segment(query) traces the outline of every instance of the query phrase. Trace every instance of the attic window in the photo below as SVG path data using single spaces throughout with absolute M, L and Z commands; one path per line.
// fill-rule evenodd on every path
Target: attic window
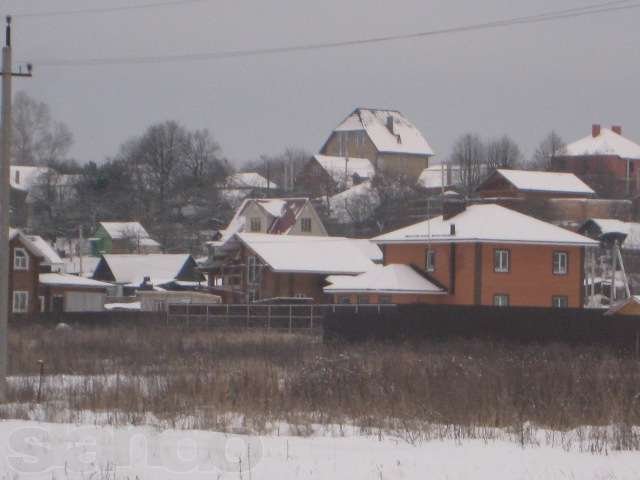
M 310 233 L 312 230 L 311 219 L 309 218 L 302 218 L 301 221 L 301 231 L 305 233 Z
M 18 170 L 15 171 L 14 179 L 14 183 L 16 184 L 20 184 L 20 171 Z
M 261 219 L 257 217 L 250 219 L 250 231 L 253 232 L 261 232 Z

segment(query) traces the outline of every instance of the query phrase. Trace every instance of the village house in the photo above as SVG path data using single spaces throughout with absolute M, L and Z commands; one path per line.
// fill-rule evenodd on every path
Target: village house
M 40 311 L 40 307 L 38 293 L 38 278 L 40 271 L 41 254 L 29 240 L 20 230 L 11 228 L 10 231 L 10 251 L 9 274 L 9 299 L 11 311 L 14 315 L 24 315 L 36 313 Z
M 493 173 L 488 176 L 477 188 L 475 193 L 480 197 L 495 200 L 503 199 L 536 200 L 554 198 L 589 198 L 595 196 L 595 192 L 573 173 L 496 169 Z
M 113 297 L 133 296 L 139 290 L 152 290 L 159 287 L 167 290 L 178 289 L 197 289 L 206 279 L 199 270 L 193 257 L 188 254 L 107 254 L 101 256 L 92 278 L 104 282 L 109 283 L 117 287 Z
M 590 135 L 568 145 L 555 154 L 552 158 L 551 169 L 555 171 L 571 172 L 577 175 L 597 191 L 600 196 L 607 198 L 629 197 L 634 193 L 640 192 L 640 145 L 624 137 L 620 126 L 614 126 L 610 129 L 594 124 Z
M 423 170 L 429 166 L 429 160 L 434 154 L 432 148 L 419 130 L 400 112 L 393 110 L 358 108 L 334 129 L 320 151 L 321 155 L 333 157 L 367 159 L 372 163 L 376 171 L 386 171 L 409 176 L 417 180 Z
M 133 253 L 142 254 L 161 253 L 161 245 L 151 237 L 142 225 L 138 222 L 100 222 L 96 231 L 92 239 L 90 239 L 92 253 L 95 257 L 104 254 L 126 254 Z
M 287 299 L 301 299 L 316 303 L 323 303 L 330 299 L 323 292 L 326 277 L 330 275 L 354 275 L 365 272 L 375 267 L 377 262 L 382 262 L 382 253 L 378 247 L 367 240 L 358 240 L 339 237 L 261 234 L 262 233 L 236 233 L 227 246 L 234 252 L 228 255 L 226 259 L 209 277 L 210 285 L 226 287 L 231 293 L 227 297 L 239 302 L 273 301 Z M 215 279 L 222 279 L 218 284 Z
M 106 298 L 112 286 L 107 283 L 77 276 L 59 273 L 40 273 L 38 291 L 40 303 L 40 311 L 44 313 L 77 312 L 97 312 L 104 311 Z
M 334 295 L 334 301 L 341 303 L 426 303 L 460 305 L 559 307 L 581 308 L 584 304 L 584 280 L 585 248 L 599 245 L 594 240 L 495 204 L 472 205 L 467 208 L 463 202 L 445 202 L 445 214 L 441 216 L 371 239 L 383 250 L 385 267 L 351 279 L 332 278 L 333 283 L 324 289 L 325 293 Z
M 264 233 L 279 235 L 324 236 L 328 235 L 324 225 L 313 205 L 308 198 L 251 198 L 244 200 L 238 208 L 226 229 L 216 232 L 212 240 L 207 243 L 208 256 L 200 265 L 201 269 L 209 275 L 209 285 L 214 286 L 221 286 L 223 282 L 221 277 L 216 273 L 234 248 L 227 245 L 234 235 L 241 232 Z
M 228 204 L 232 208 L 237 208 L 247 198 L 252 197 L 273 195 L 273 191 L 279 191 L 280 187 L 272 179 L 268 179 L 256 172 L 241 172 L 230 175 L 225 181 L 223 186 L 220 190 L 220 195 Z
M 296 178 L 296 185 L 315 197 L 329 196 L 353 187 L 372 179 L 375 175 L 375 169 L 371 161 L 366 158 L 314 155 L 305 165 Z

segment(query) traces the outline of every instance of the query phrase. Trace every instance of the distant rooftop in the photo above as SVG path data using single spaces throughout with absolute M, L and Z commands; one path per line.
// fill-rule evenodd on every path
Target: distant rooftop
M 609 155 L 615 155 L 625 159 L 640 160 L 640 145 L 622 136 L 622 131 L 621 127 L 603 128 L 599 125 L 593 125 L 592 134 L 568 145 L 561 151 L 557 154 L 564 156 L 586 156 Z
M 433 156 L 434 152 L 429 144 L 417 127 L 398 111 L 394 110 L 363 108 L 357 108 L 333 131 L 365 131 L 379 152 L 388 153 L 400 153 Z

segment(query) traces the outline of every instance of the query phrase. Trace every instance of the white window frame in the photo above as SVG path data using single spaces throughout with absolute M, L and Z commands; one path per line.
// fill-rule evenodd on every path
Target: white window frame
M 564 295 L 555 295 L 553 296 L 552 297 L 552 307 L 555 308 L 568 308 L 569 304 L 569 301 L 568 296 Z M 561 300 L 563 304 L 559 304 Z
M 554 275 L 568 275 L 568 267 L 569 257 L 568 252 L 562 251 L 555 251 L 553 254 L 553 265 L 552 270 Z
M 27 250 L 21 247 L 17 247 L 14 249 L 14 253 L 13 264 L 14 270 L 25 271 L 29 269 L 29 256 Z M 24 259 L 24 264 L 23 264 L 17 260 Z M 19 251 L 24 257 L 19 257 L 18 255 Z
M 435 272 L 436 270 L 436 251 L 429 249 L 428 249 L 426 253 L 426 271 L 429 272 Z
M 27 313 L 29 308 L 29 291 L 23 291 L 15 290 L 13 292 L 12 305 L 12 309 L 13 313 Z M 19 296 L 24 298 L 24 305 L 20 304 L 23 303 L 18 300 Z
M 509 307 L 510 305 L 510 298 L 508 294 L 495 294 L 493 300 L 493 305 L 497 307 Z
M 510 273 L 510 251 L 506 249 L 494 249 L 494 272 L 501 273 Z
M 251 284 L 255 284 L 257 279 L 257 257 L 254 255 L 249 255 L 247 258 L 247 283 Z
M 39 295 L 38 298 L 40 306 L 40 311 L 41 313 L 45 313 L 46 308 L 45 301 L 45 296 L 43 295 Z

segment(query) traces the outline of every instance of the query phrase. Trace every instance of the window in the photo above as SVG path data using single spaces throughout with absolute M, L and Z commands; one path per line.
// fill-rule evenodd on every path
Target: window
M 350 296 L 342 296 L 338 298 L 338 304 L 351 304 L 351 300 Z
M 21 248 L 15 248 L 14 253 L 14 270 L 28 270 L 29 264 L 28 259 L 28 255 L 25 249 Z
M 568 306 L 568 297 L 566 296 L 553 296 L 552 299 L 552 307 L 557 308 L 567 308 Z
M 560 275 L 566 275 L 568 272 L 568 252 L 554 252 L 553 257 L 553 274 Z
M 510 270 L 510 254 L 509 250 L 501 249 L 496 249 L 494 253 L 494 271 L 500 273 L 508 273 Z
M 43 313 L 44 313 L 46 309 L 45 302 L 45 297 L 41 295 L 41 296 L 38 297 L 39 301 L 40 312 Z
M 380 295 L 379 298 L 379 304 L 392 304 L 392 296 L 390 295 Z
M 28 310 L 28 300 L 29 294 L 25 291 L 13 291 L 13 313 L 26 313 Z
M 360 305 L 368 305 L 370 304 L 370 300 L 368 295 L 358 295 L 357 298 L 357 303 Z
M 312 230 L 311 218 L 302 218 L 301 221 L 301 231 L 306 233 L 310 233 Z
M 257 261 L 255 256 L 252 255 L 247 257 L 247 279 L 248 283 L 255 283 L 257 275 L 256 274 L 256 265 Z
M 253 232 L 259 232 L 262 230 L 261 227 L 261 219 L 259 218 L 251 218 L 250 221 L 250 231 Z
M 428 249 L 426 252 L 426 271 L 429 272 L 435 272 L 436 268 L 436 252 L 432 250 Z
M 503 307 L 508 307 L 510 303 L 509 299 L 509 295 L 505 294 L 497 294 L 493 296 L 495 297 L 493 302 L 494 306 Z

